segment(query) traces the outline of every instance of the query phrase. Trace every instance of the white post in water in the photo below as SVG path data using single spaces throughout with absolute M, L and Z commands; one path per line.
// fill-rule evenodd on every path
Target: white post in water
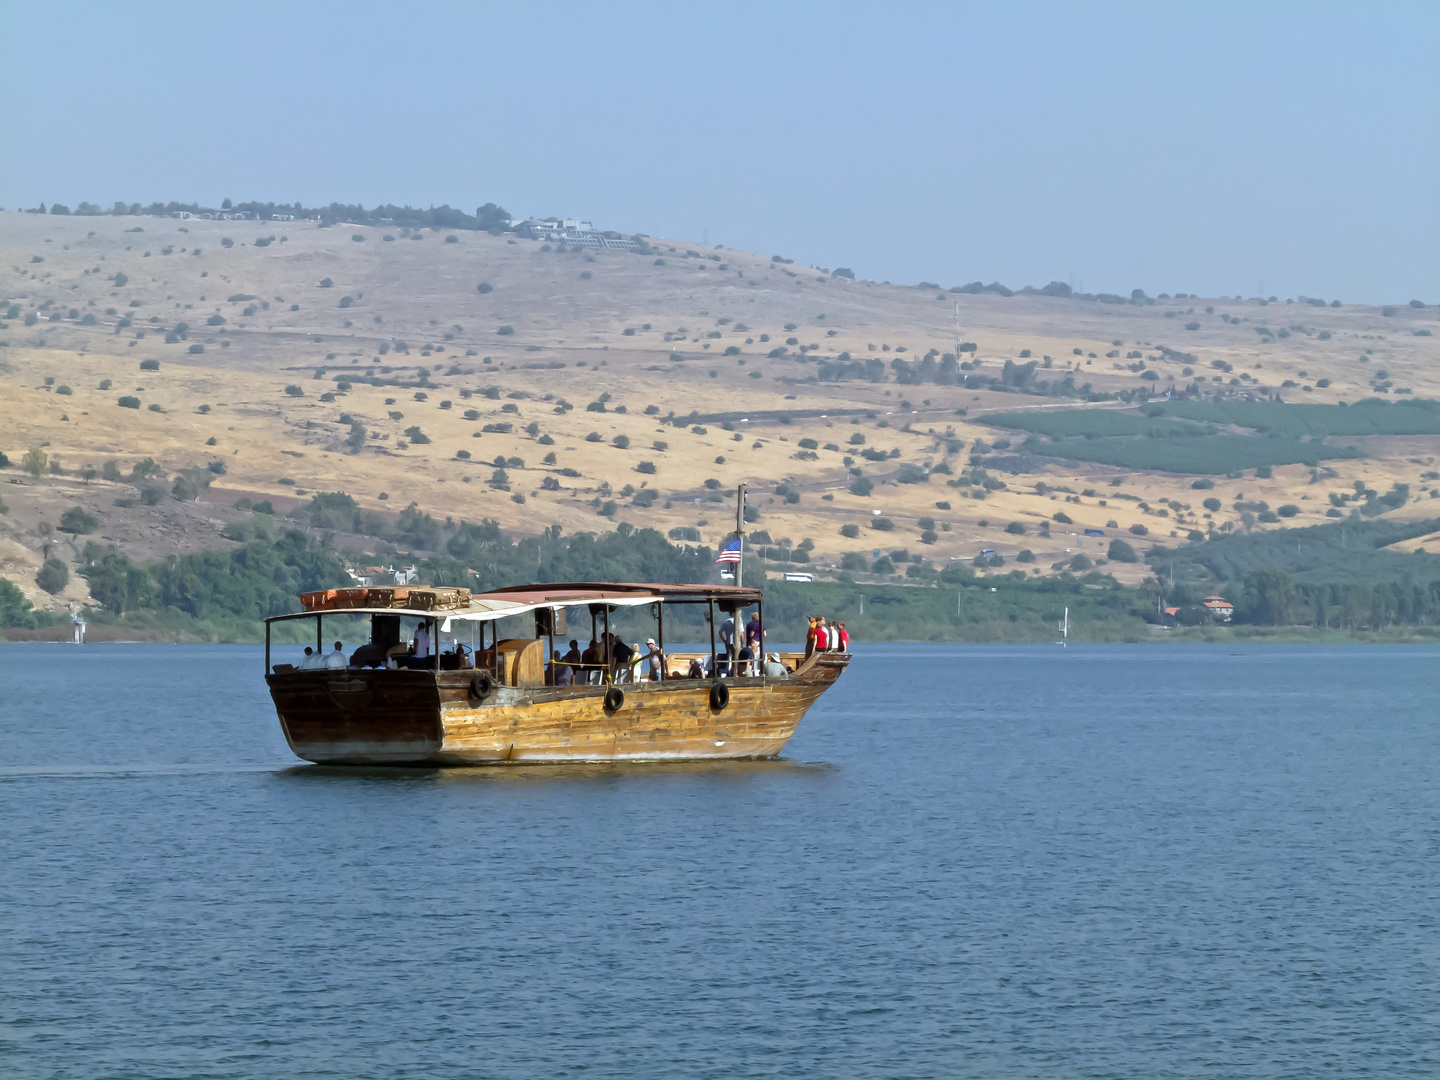
M 1059 628 L 1062 635 L 1062 648 L 1067 647 L 1068 639 L 1068 605 L 1064 610 L 1064 616 Z
M 740 483 L 737 490 L 737 525 L 735 531 L 739 545 L 740 560 L 735 563 L 735 584 L 737 588 L 743 585 L 743 545 L 745 532 L 744 527 L 744 513 L 746 493 L 746 484 Z

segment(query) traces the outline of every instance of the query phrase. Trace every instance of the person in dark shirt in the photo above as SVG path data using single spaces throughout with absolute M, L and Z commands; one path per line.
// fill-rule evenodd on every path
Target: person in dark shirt
M 634 654 L 633 649 L 617 636 L 612 635 L 609 652 L 610 656 L 610 679 L 612 683 L 628 679 L 630 663 Z
M 584 681 L 589 684 L 596 684 L 601 681 L 600 658 L 597 641 L 593 639 L 581 656 L 582 668 Z
M 740 650 L 736 667 L 735 677 L 749 677 L 752 673 L 752 662 L 756 655 L 749 645 L 745 645 Z
M 582 657 L 578 644 L 578 640 L 572 639 L 569 643 L 569 649 L 562 658 L 563 663 L 569 665 L 569 675 L 565 685 L 577 684 L 583 680 Z

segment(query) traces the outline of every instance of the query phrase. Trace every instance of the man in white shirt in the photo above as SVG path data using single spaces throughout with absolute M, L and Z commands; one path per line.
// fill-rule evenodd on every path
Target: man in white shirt
M 343 648 L 343 642 L 337 641 L 334 644 L 334 651 L 326 655 L 323 659 L 323 666 L 327 669 L 335 669 L 344 670 L 349 666 Z
M 425 662 L 415 665 L 420 667 L 428 666 L 428 659 L 430 655 L 430 639 L 428 627 L 428 622 L 422 620 L 415 631 L 413 660 Z
M 300 670 L 312 670 L 323 667 L 323 658 L 318 655 L 311 647 L 306 646 L 304 657 L 296 667 Z

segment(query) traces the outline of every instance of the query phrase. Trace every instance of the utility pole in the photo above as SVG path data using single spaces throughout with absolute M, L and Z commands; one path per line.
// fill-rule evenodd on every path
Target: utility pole
M 745 525 L 744 514 L 746 495 L 746 483 L 739 483 L 737 490 L 737 523 L 735 533 L 740 546 L 740 558 L 735 564 L 735 584 L 737 588 L 743 586 L 743 568 Z

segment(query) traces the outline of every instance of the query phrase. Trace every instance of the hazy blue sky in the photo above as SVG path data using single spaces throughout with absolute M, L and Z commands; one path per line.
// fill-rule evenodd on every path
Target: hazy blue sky
M 604 227 L 724 244 L 901 282 L 1041 284 L 1060 278 L 1088 290 L 1268 294 L 1362 301 L 1440 300 L 1440 4 L 813 4 L 653 5 L 309 4 L 0 4 L 0 204 L 245 199 L 475 205 L 494 200 L 517 214 L 581 215 Z

